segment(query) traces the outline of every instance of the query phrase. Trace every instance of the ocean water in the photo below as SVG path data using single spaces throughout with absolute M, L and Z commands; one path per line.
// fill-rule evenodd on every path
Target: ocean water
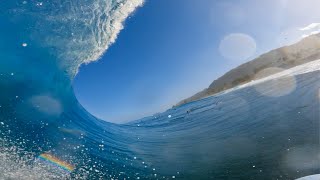
M 320 60 L 314 61 L 257 81 L 252 82 L 201 100 L 170 109 L 165 112 L 121 125 L 113 124 L 96 118 L 85 110 L 78 102 L 73 92 L 72 81 L 80 64 L 96 60 L 115 41 L 117 34 L 122 28 L 121 22 L 133 12 L 143 2 L 139 0 L 127 1 L 86 0 L 68 1 L 57 0 L 53 1 L 25 1 L 0 1 L 0 159 L 0 179 L 219 179 L 241 179 L 246 180 L 267 179 L 294 179 L 320 173 L 320 80 Z M 52 160 L 46 160 L 44 154 L 49 154 Z

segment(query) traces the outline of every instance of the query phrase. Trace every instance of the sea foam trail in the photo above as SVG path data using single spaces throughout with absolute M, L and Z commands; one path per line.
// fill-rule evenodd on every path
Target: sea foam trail
M 320 60 L 316 60 L 297 66 L 272 75 L 266 77 L 255 81 L 253 81 L 237 87 L 236 89 L 242 88 L 247 86 L 251 86 L 264 82 L 269 81 L 273 79 L 277 79 L 283 77 L 290 77 L 315 71 L 319 71 L 320 69 Z

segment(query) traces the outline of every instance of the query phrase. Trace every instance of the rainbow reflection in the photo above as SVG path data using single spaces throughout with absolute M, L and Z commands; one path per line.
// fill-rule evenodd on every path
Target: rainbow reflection
M 71 172 L 76 168 L 72 165 L 68 163 L 63 161 L 52 155 L 47 153 L 42 153 L 44 154 L 41 154 L 38 158 L 41 160 L 51 164 L 52 165 L 53 165 L 62 169 L 70 173 Z

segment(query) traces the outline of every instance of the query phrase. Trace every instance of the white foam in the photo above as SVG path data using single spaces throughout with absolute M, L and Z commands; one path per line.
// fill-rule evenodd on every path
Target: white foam
M 36 158 L 34 154 L 26 152 L 15 146 L 7 146 L 3 145 L 4 141 L 0 138 L 0 179 L 26 179 L 39 180 L 62 179 L 70 179 L 69 174 L 63 170 L 52 166 L 48 164 L 44 164 L 36 161 Z M 79 174 L 77 179 L 86 179 L 87 175 L 85 174 Z

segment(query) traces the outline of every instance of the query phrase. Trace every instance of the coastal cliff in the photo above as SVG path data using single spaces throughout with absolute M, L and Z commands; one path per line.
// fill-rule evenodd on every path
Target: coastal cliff
M 190 97 L 179 102 L 176 106 L 177 106 L 204 98 L 234 87 L 247 83 L 251 81 L 263 78 L 283 70 L 291 68 L 314 60 L 320 59 L 320 34 L 314 34 L 316 35 L 309 36 L 294 44 L 289 46 L 285 46 L 271 51 L 260 56 L 229 71 L 219 78 L 213 81 L 209 86 L 209 87 L 194 95 Z M 265 69 L 277 69 L 277 71 L 269 71 Z

